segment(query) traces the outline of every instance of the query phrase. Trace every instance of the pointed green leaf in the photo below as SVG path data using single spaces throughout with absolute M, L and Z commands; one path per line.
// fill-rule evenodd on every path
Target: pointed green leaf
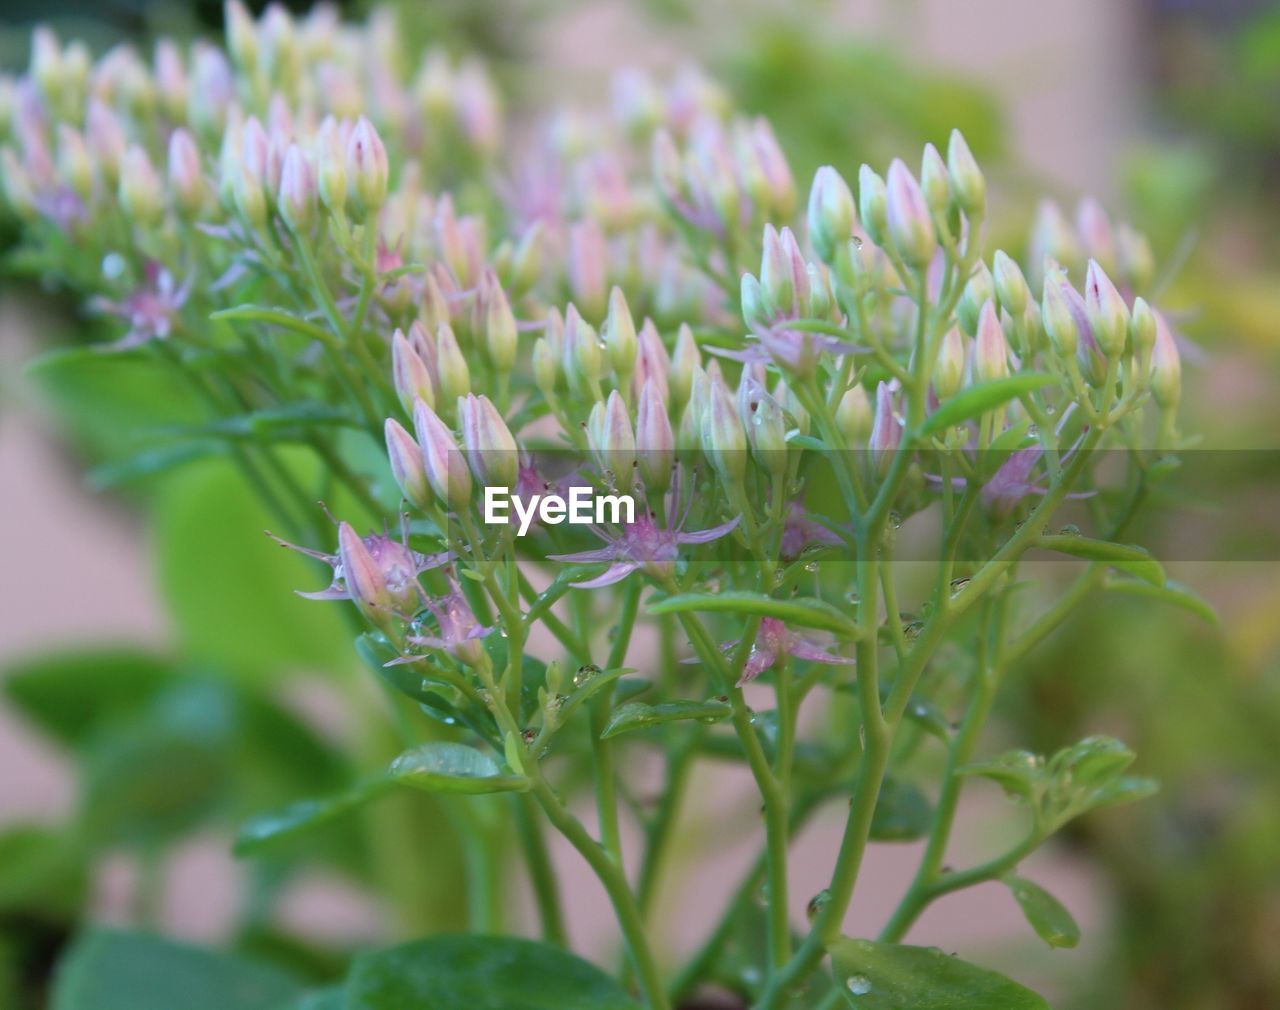
M 1145 549 L 1135 545 L 1121 544 L 1075 535 L 1051 535 L 1041 537 L 1037 542 L 1040 547 L 1087 560 L 1107 564 L 1155 586 L 1162 586 L 1166 583 L 1162 565 Z
M 638 1004 L 611 978 L 592 965 L 557 948 L 525 940 L 469 935 L 439 937 L 411 942 L 385 950 L 359 954 L 351 965 L 346 988 L 346 1010 L 641 1010 Z
M 353 812 L 384 793 L 394 784 L 385 776 L 366 780 L 340 794 L 326 798 L 302 800 L 281 809 L 253 817 L 240 828 L 235 841 L 233 852 L 238 856 L 251 855 L 273 844 L 305 833 Z
M 560 703 L 556 713 L 556 723 L 561 725 L 568 721 L 580 706 L 606 689 L 612 687 L 624 674 L 636 672 L 631 668 L 618 668 L 606 670 L 585 667 L 579 669 L 573 678 L 573 689 Z
M 97 492 L 164 473 L 205 457 L 225 452 L 225 447 L 217 441 L 183 441 L 150 448 L 128 457 L 99 464 L 87 472 L 85 479 L 90 488 Z
M 455 792 L 473 794 L 518 791 L 526 791 L 531 785 L 525 776 L 504 773 L 491 757 L 475 748 L 453 742 L 432 742 L 405 752 L 395 759 L 389 769 L 389 776 L 399 783 L 429 792 Z
M 973 965 L 938 949 L 843 938 L 829 946 L 837 981 L 849 1005 L 860 1010 L 1050 1010 L 1048 1003 L 1039 995 L 998 973 Z
M 1006 753 L 994 758 L 969 763 L 957 769 L 957 774 L 978 776 L 997 782 L 1009 793 L 1029 798 L 1034 794 L 1037 782 L 1045 777 L 1043 760 L 1029 751 L 1018 750 Z
M 1219 622 L 1218 614 L 1211 604 L 1188 587 L 1173 580 L 1166 580 L 1162 587 L 1134 579 L 1113 578 L 1107 580 L 1105 586 L 1106 590 L 1151 598 L 1178 606 L 1195 614 L 1210 624 L 1216 626 Z
M 815 597 L 795 597 L 783 600 L 752 592 L 736 591 L 716 594 L 687 593 L 675 595 L 651 604 L 648 609 L 655 614 L 665 614 L 685 612 L 721 612 L 772 617 L 790 624 L 830 631 L 845 638 L 856 638 L 859 634 L 858 626 L 851 617 L 833 605 Z
M 301 992 L 297 983 L 277 970 L 240 957 L 167 941 L 148 934 L 107 929 L 94 929 L 80 936 L 58 964 L 50 1006 L 51 1010 L 199 1010 L 274 1010 Z
M 601 739 L 607 739 L 629 732 L 646 729 L 666 722 L 695 719 L 707 723 L 723 721 L 731 716 L 732 709 L 728 701 L 716 698 L 703 701 L 683 700 L 651 705 L 639 702 L 629 702 L 616 710 L 605 726 L 601 734 Z
M 873 815 L 869 836 L 874 841 L 889 842 L 912 841 L 923 837 L 930 829 L 933 817 L 933 810 L 929 801 L 917 786 L 892 777 L 887 777 L 883 782 Z
M 790 446 L 811 450 L 823 453 L 827 452 L 831 449 L 826 443 L 817 438 L 803 433 L 797 429 L 792 429 L 785 434 L 785 442 Z
M 1054 377 L 1043 373 L 1023 372 L 1003 378 L 980 383 L 970 386 L 958 393 L 927 418 L 922 429 L 922 434 L 931 435 L 955 426 L 986 413 L 1010 401 L 1055 382 Z
M 1122 805 L 1141 801 L 1159 792 L 1159 784 L 1155 779 L 1141 776 L 1122 776 L 1107 783 L 1092 791 L 1086 799 L 1086 809 L 1093 809 Z
M 1029 880 L 1010 874 L 1001 879 L 1009 888 L 1027 920 L 1039 936 L 1053 948 L 1073 948 L 1078 944 L 1081 936 L 1080 928 L 1067 908 L 1050 893 Z

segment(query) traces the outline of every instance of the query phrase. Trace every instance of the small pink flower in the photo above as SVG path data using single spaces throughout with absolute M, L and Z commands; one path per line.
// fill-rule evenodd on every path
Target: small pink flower
M 762 672 L 775 666 L 780 658 L 784 656 L 831 665 L 846 665 L 852 662 L 848 657 L 835 654 L 791 632 L 781 620 L 774 618 L 763 618 L 736 687 L 741 687 L 755 680 Z M 734 648 L 739 642 L 726 642 L 721 647 L 726 650 Z
M 783 560 L 793 560 L 801 555 L 806 548 L 812 545 L 827 546 L 843 546 L 846 542 L 830 529 L 808 517 L 800 503 L 793 502 L 785 520 L 780 546 L 780 555 Z
M 451 586 L 450 591 L 442 597 L 431 598 L 420 592 L 420 602 L 436 620 L 436 634 L 412 634 L 406 638 L 410 644 L 423 648 L 443 651 L 467 665 L 475 665 L 480 659 L 483 649 L 479 640 L 492 632 L 494 627 L 480 625 L 466 599 L 456 586 Z M 406 655 L 385 665 L 411 663 L 421 657 L 415 655 Z
M 170 336 L 178 320 L 178 315 L 190 292 L 190 279 L 178 287 L 171 272 L 154 259 L 146 263 L 144 282 L 119 302 L 100 297 L 92 300 L 91 307 L 100 312 L 118 317 L 128 322 L 130 330 L 117 341 L 102 346 L 102 351 L 123 351 L 140 345 L 151 340 L 163 340 Z

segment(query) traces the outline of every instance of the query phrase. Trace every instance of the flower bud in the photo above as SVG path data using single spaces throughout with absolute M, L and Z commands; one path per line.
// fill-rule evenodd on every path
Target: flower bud
M 751 129 L 751 148 L 765 184 L 767 199 L 763 201 L 769 212 L 776 218 L 784 220 L 791 218 L 796 208 L 796 187 L 790 168 L 769 123 L 764 118 L 756 118 Z
M 300 146 L 292 143 L 285 154 L 281 174 L 281 178 L 277 201 L 279 213 L 291 230 L 296 233 L 305 232 L 315 221 L 317 210 L 317 190 L 310 162 Z
M 265 185 L 268 154 L 268 139 L 260 123 L 254 116 L 245 122 L 241 135 L 238 162 L 233 166 L 232 185 L 232 195 L 236 207 L 250 227 L 257 228 L 264 224 L 267 216 L 267 205 Z
M 0 149 L 0 185 L 7 203 L 14 214 L 25 220 L 34 219 L 38 214 L 38 208 L 35 192 L 28 172 L 13 148 L 7 146 Z
M 968 145 L 959 130 L 953 129 L 949 137 L 947 159 L 951 191 L 956 203 L 969 218 L 984 212 L 986 194 L 984 177 Z
M 670 358 L 656 327 L 650 319 L 646 318 L 637 336 L 638 351 L 633 383 L 642 389 L 645 382 L 651 380 L 664 400 L 668 399 L 670 392 L 668 377 L 672 367 Z
M 997 250 L 994 257 L 993 281 L 995 294 L 1002 308 L 1015 318 L 1019 317 L 1023 314 L 1030 299 L 1030 290 L 1018 264 L 1002 250 Z
M 855 214 L 853 195 L 843 177 L 830 165 L 817 169 L 811 189 L 808 210 L 809 240 L 819 259 L 829 265 L 833 263 L 837 252 L 852 236 Z
M 231 69 L 220 48 L 204 43 L 195 43 L 192 52 L 192 71 L 187 103 L 187 118 L 196 133 L 207 139 L 212 139 L 224 131 L 234 99 L 235 87 Z
M 844 439 L 846 446 L 851 447 L 863 444 L 869 437 L 873 424 L 872 407 L 865 388 L 861 384 L 856 384 L 845 392 L 837 406 L 835 414 L 836 424 Z
M 1055 266 L 1046 271 L 1042 300 L 1042 319 L 1045 331 L 1059 356 L 1067 357 L 1076 354 L 1079 342 L 1079 324 L 1066 295 L 1067 280 L 1059 267 Z
M 741 277 L 740 296 L 744 321 L 749 328 L 754 329 L 766 327 L 771 323 L 770 315 L 765 303 L 764 293 L 760 282 L 753 274 L 745 273 Z
M 958 327 L 952 327 L 943 338 L 933 378 L 934 391 L 940 400 L 945 400 L 958 393 L 964 383 L 967 354 L 966 340 Z
M 1106 211 L 1096 199 L 1087 197 L 1081 200 L 1077 208 L 1076 229 L 1086 256 L 1103 264 L 1108 270 L 1115 270 L 1117 265 L 1115 240 L 1111 221 Z
M 1128 224 L 1123 223 L 1118 226 L 1116 234 L 1116 241 L 1118 264 L 1121 276 L 1130 288 L 1137 291 L 1146 290 L 1153 280 L 1155 272 L 1155 260 L 1149 241 L 1145 235 L 1137 231 Z
M 1071 267 L 1079 266 L 1081 258 L 1078 242 L 1060 207 L 1054 201 L 1044 200 L 1038 205 L 1028 249 L 1028 261 L 1035 273 L 1043 270 L 1046 257 Z
M 238 67 L 248 75 L 252 75 L 257 66 L 258 48 L 257 30 L 252 16 L 241 0 L 226 0 L 224 8 L 225 31 L 228 51 Z
M 338 554 L 344 585 L 352 600 L 364 615 L 374 624 L 384 627 L 391 621 L 394 601 L 385 575 L 365 543 L 348 523 L 339 523 Z
M 760 284 L 767 318 L 792 315 L 797 298 L 795 279 L 787 249 L 780 234 L 771 224 L 766 224 L 764 231 L 763 248 L 760 275 Z
M 971 336 L 976 334 L 980 312 L 986 302 L 996 297 L 996 291 L 991 271 L 984 262 L 979 262 L 969 279 L 956 306 L 956 318 L 965 333 Z
M 786 474 L 788 467 L 788 446 L 786 440 L 788 426 L 783 408 L 776 400 L 761 388 L 758 395 L 749 404 L 749 415 L 745 422 L 754 457 L 763 470 L 775 476 Z
M 1088 266 L 1085 289 L 1085 301 L 1086 313 L 1099 347 L 1108 358 L 1123 354 L 1128 333 L 1129 311 L 1123 298 L 1096 260 L 1091 259 Z
M 890 167 L 887 180 L 886 210 L 888 235 L 899 256 L 910 266 L 922 271 L 931 261 L 937 246 L 937 240 L 928 205 L 919 184 L 904 163 L 896 158 Z
M 1139 296 L 1135 300 L 1129 322 L 1129 330 L 1130 340 L 1134 353 L 1138 355 L 1140 360 L 1147 360 L 1147 355 L 1151 354 L 1156 341 L 1158 324 L 1156 314 L 1144 298 Z
M 392 364 L 393 382 L 399 401 L 406 412 L 411 414 L 415 400 L 422 399 L 429 407 L 435 404 L 434 386 L 430 368 L 423 357 L 401 330 L 396 329 L 392 338 Z M 413 327 L 421 331 L 421 323 L 414 322 Z M 424 346 L 429 346 L 429 342 L 424 341 Z
M 57 129 L 57 161 L 58 173 L 62 181 L 83 199 L 88 199 L 92 193 L 93 183 L 93 172 L 92 161 L 83 135 L 73 127 L 61 122 Z
M 859 172 L 859 216 L 864 230 L 875 245 L 884 246 L 888 235 L 887 188 L 883 179 L 867 165 L 863 163 Z
M 599 418 L 594 428 L 593 444 L 598 462 L 603 469 L 612 473 L 614 481 L 628 483 L 631 479 L 631 472 L 636 462 L 636 439 L 626 405 L 616 388 L 610 392 L 606 404 L 597 403 L 593 409 L 593 418 Z M 589 426 L 589 435 L 593 430 L 593 426 Z
M 106 185 L 114 188 L 118 183 L 121 165 L 127 145 L 126 133 L 114 109 L 91 97 L 86 110 L 86 143 L 93 162 Z
M 347 195 L 354 217 L 361 221 L 374 216 L 387 200 L 389 168 L 386 150 L 376 130 L 366 117 L 361 116 L 347 141 L 345 156 L 345 166 L 347 177 Z
M 428 272 L 423 279 L 423 298 L 418 315 L 429 332 L 434 332 L 440 325 L 451 322 L 451 314 L 448 301 L 435 274 Z
M 783 378 L 779 378 L 772 392 L 773 397 L 782 407 L 795 428 L 803 434 L 809 434 L 811 423 L 811 418 L 794 393 Z
M 29 74 L 43 96 L 52 104 L 57 105 L 63 83 L 63 61 L 62 48 L 56 35 L 48 26 L 39 25 L 32 32 Z
M 684 405 L 690 394 L 694 371 L 701 363 L 701 358 L 692 330 L 687 323 L 682 323 L 679 328 L 674 349 L 672 354 L 668 386 L 673 407 L 678 410 Z
M 570 291 L 574 302 L 589 319 L 599 320 L 605 311 L 607 295 L 606 267 L 607 253 L 603 232 L 595 221 L 587 220 L 571 225 L 569 233 L 568 273 Z
M 532 371 L 536 387 L 544 396 L 549 398 L 554 395 L 559 375 L 559 358 L 546 337 L 540 337 L 535 341 L 532 353 Z
M 119 188 L 119 200 L 126 215 L 137 225 L 144 227 L 153 226 L 159 222 L 163 214 L 162 187 L 156 172 L 145 149 L 135 143 L 127 149 L 121 168 Z
M 984 382 L 1006 377 L 1009 373 L 1009 348 L 993 300 L 988 300 L 983 306 L 980 313 L 974 347 L 974 372 L 976 377 Z
M 506 295 L 497 277 L 491 269 L 486 269 L 481 279 L 479 298 L 484 310 L 483 329 L 484 347 L 487 355 L 495 370 L 501 373 L 510 372 L 515 364 L 518 352 L 518 331 L 517 322 Z
M 398 421 L 388 418 L 384 424 L 386 445 L 392 474 L 406 499 L 420 509 L 427 509 L 432 503 L 431 487 L 428 481 L 420 446 Z
M 187 130 L 179 128 L 174 130 L 170 137 L 168 149 L 168 177 L 170 194 L 174 205 L 181 213 L 190 216 L 197 214 L 204 204 L 207 188 L 201 166 L 199 150 L 193 137 Z
M 1156 312 L 1156 324 L 1155 339 L 1151 357 L 1150 386 L 1153 398 L 1161 408 L 1168 410 L 1176 407 L 1181 397 L 1181 369 L 1180 356 L 1173 334 L 1163 316 Z
M 420 400 L 414 403 L 413 417 L 416 436 L 422 452 L 422 459 L 428 482 L 437 499 L 452 511 L 460 511 L 468 506 L 472 489 L 471 476 L 465 460 L 448 428 L 430 406 Z
M 939 227 L 945 223 L 951 200 L 951 186 L 946 165 L 936 147 L 931 143 L 927 143 L 924 148 L 921 165 L 920 184 L 927 205 L 932 215 L 935 225 Z
M 683 177 L 680 154 L 670 134 L 665 130 L 658 130 L 653 136 L 651 151 L 651 163 L 654 180 L 660 196 L 669 207 L 673 207 L 682 199 Z
M 902 435 L 902 427 L 895 415 L 893 399 L 893 386 L 881 380 L 877 387 L 874 418 L 868 445 L 872 455 L 873 462 L 878 472 L 883 473 L 887 467 L 891 457 L 901 443 Z
M 708 383 L 702 418 L 702 444 L 711 464 L 724 482 L 730 486 L 740 486 L 745 473 L 746 459 L 746 436 L 734 404 L 734 399 L 721 377 L 715 376 Z
M 443 405 L 453 404 L 457 399 L 470 393 L 471 387 L 471 379 L 468 365 L 452 327 L 447 323 L 442 323 L 436 331 L 437 371 L 439 402 Z
M 617 375 L 624 378 L 630 375 L 634 369 L 638 350 L 637 334 L 633 318 L 622 290 L 615 285 L 610 293 L 608 314 L 605 320 L 602 333 L 611 366 Z
M 653 381 L 646 381 L 641 391 L 638 404 L 635 437 L 636 457 L 641 478 L 651 493 L 662 493 L 669 486 L 674 458 L 674 436 L 666 404 L 662 398 L 657 386 Z
M 189 90 L 186 70 L 181 52 L 177 44 L 172 39 L 162 38 L 157 42 L 154 57 L 154 74 L 156 86 L 164 113 L 172 122 L 183 122 L 186 117 Z
M 546 230 L 541 221 L 536 221 L 527 228 L 513 254 L 510 271 L 512 293 L 518 294 L 530 290 L 537 283 L 541 273 Z
M 347 181 L 345 147 L 338 122 L 331 116 L 327 116 L 322 122 L 314 140 L 314 150 L 318 192 L 325 207 L 332 213 L 339 213 L 344 209 L 347 197 Z
M 515 488 L 519 474 L 519 451 L 515 440 L 501 414 L 487 396 L 468 394 L 458 400 L 458 411 L 461 423 L 463 444 L 471 472 L 480 485 Z

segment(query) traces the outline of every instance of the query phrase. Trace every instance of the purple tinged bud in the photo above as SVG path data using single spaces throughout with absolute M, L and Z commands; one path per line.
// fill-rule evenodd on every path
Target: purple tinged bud
M 870 399 L 864 387 L 860 384 L 856 384 L 845 392 L 837 406 L 835 414 L 836 424 L 844 439 L 846 446 L 852 447 L 864 444 L 869 438 L 873 425 L 873 415 Z
M 604 314 L 607 296 L 606 266 L 607 252 L 603 232 L 594 220 L 584 220 L 571 226 L 569 234 L 568 272 L 570 290 L 575 303 L 588 318 L 599 320 Z
M 890 167 L 887 180 L 886 211 L 888 236 L 899 255 L 907 265 L 917 270 L 924 270 L 931 261 L 937 246 L 937 240 L 927 202 L 919 184 L 901 159 L 895 159 Z
M 701 363 L 701 357 L 692 330 L 687 323 L 681 323 L 672 355 L 668 385 L 673 407 L 678 410 L 687 402 L 691 389 L 694 371 Z
M 888 465 L 889 460 L 900 444 L 902 437 L 902 427 L 895 415 L 893 390 L 888 383 L 881 381 L 877 385 L 874 418 L 868 444 L 877 470 L 882 473 Z
M 677 437 L 677 447 L 683 452 L 698 452 L 702 449 L 703 419 L 709 397 L 710 380 L 705 370 L 700 365 L 694 372 L 689 399 L 682 414 Z
M 258 228 L 266 221 L 267 207 L 265 186 L 268 152 L 268 143 L 266 135 L 257 119 L 252 116 L 245 124 L 241 134 L 238 163 L 234 166 L 232 178 L 232 193 L 235 205 L 246 222 L 253 228 Z
M 394 600 L 385 575 L 365 543 L 348 523 L 343 522 L 339 524 L 338 555 L 344 585 L 352 600 L 364 615 L 375 625 L 386 628 L 393 616 Z
M 1044 328 L 1056 352 L 1064 358 L 1076 354 L 1080 339 L 1079 322 L 1068 300 L 1066 290 L 1069 285 L 1061 269 L 1052 265 L 1045 274 L 1042 302 L 1042 320 Z
M 660 196 L 670 207 L 682 200 L 683 175 L 680 155 L 670 134 L 665 130 L 659 130 L 653 136 L 651 157 L 652 169 L 656 186 Z
M 968 217 L 982 214 L 985 208 L 986 190 L 984 177 L 967 143 L 959 130 L 953 129 L 948 141 L 947 161 L 951 190 L 956 203 Z
M 93 188 L 93 166 L 84 137 L 79 131 L 67 124 L 59 123 L 57 130 L 57 160 L 58 172 L 60 179 L 86 201 L 90 196 Z
M 38 207 L 30 176 L 17 154 L 12 148 L 7 146 L 0 149 L 0 187 L 10 208 L 16 215 L 25 220 L 34 219 L 38 214 Z
M 442 323 L 436 331 L 437 371 L 439 402 L 443 405 L 453 404 L 457 399 L 471 393 L 471 379 L 468 364 L 451 326 L 447 323 Z
M 962 329 L 970 336 L 974 336 L 977 331 L 979 315 L 986 302 L 996 297 L 996 291 L 991 271 L 984 262 L 980 262 L 969 279 L 956 306 L 956 317 Z
M 634 369 L 638 352 L 638 341 L 636 327 L 624 294 L 619 287 L 614 286 L 610 292 L 608 313 L 601 333 L 607 349 L 610 363 L 616 374 L 625 380 Z
M 300 145 L 291 144 L 284 158 L 277 202 L 280 215 L 293 232 L 302 233 L 309 229 L 315 221 L 317 212 L 317 190 L 310 162 Z
M 1157 337 L 1158 322 L 1154 311 L 1145 299 L 1140 296 L 1135 299 L 1129 323 L 1130 340 L 1134 353 L 1138 356 L 1140 361 L 1146 361 L 1153 350 Z
M 756 162 L 765 181 L 768 195 L 768 208 L 776 218 L 790 219 L 796 210 L 796 186 L 789 166 L 769 123 L 764 118 L 757 118 L 752 125 L 751 140 Z
M 741 277 L 740 296 L 744 321 L 749 328 L 754 329 L 765 327 L 771 324 L 770 313 L 766 306 L 764 292 L 759 280 L 753 274 L 745 273 Z
M 672 363 L 657 328 L 650 319 L 646 318 L 638 334 L 638 353 L 633 379 L 634 388 L 642 389 L 646 381 L 653 381 L 662 398 L 666 400 L 670 396 L 669 377 Z
M 257 30 L 252 16 L 241 0 L 226 0 L 224 8 L 225 31 L 228 50 L 237 66 L 251 76 L 257 65 L 258 47 Z
M 1155 273 L 1155 260 L 1149 241 L 1145 235 L 1137 231 L 1127 223 L 1121 223 L 1116 230 L 1116 241 L 1118 264 L 1121 276 L 1130 289 L 1138 291 L 1146 290 L 1153 280 Z
M 749 415 L 744 421 L 755 459 L 765 471 L 775 476 L 784 475 L 788 469 L 788 448 L 786 437 L 788 427 L 783 407 L 761 387 L 757 396 L 753 397 L 748 405 Z
M 347 197 L 347 181 L 345 147 L 340 126 L 332 116 L 327 116 L 322 122 L 314 140 L 314 153 L 316 164 L 317 185 L 321 201 L 330 212 L 337 213 L 344 209 Z
M 745 474 L 747 442 L 746 436 L 731 393 L 721 377 L 717 375 L 708 382 L 703 418 L 702 443 L 710 463 L 727 485 L 740 486 Z
M 483 334 L 486 353 L 494 368 L 500 373 L 508 373 L 514 368 L 518 352 L 518 333 L 517 322 L 507 297 L 496 275 L 490 268 L 482 276 L 480 288 L 480 300 L 484 308 Z
M 559 357 L 546 337 L 539 337 L 534 344 L 532 354 L 532 369 L 535 385 L 543 395 L 549 398 L 553 396 L 558 383 L 559 373 Z
M 525 232 L 514 252 L 510 269 L 512 291 L 517 294 L 527 291 L 534 287 L 541 275 L 546 232 L 542 221 L 535 221 Z
M 1018 264 L 1002 250 L 998 250 L 994 257 L 992 274 L 995 294 L 1002 308 L 1015 318 L 1023 315 L 1030 300 L 1030 291 L 1026 280 Z
M 191 82 L 188 94 L 188 120 L 197 133 L 206 138 L 213 138 L 224 130 L 227 124 L 229 110 L 234 102 L 235 86 L 232 71 L 220 48 L 204 43 L 196 43 L 193 49 Z
M 611 472 L 615 481 L 630 484 L 631 472 L 636 460 L 637 444 L 627 407 L 617 389 L 610 391 L 606 404 L 597 403 L 593 409 L 593 418 L 599 417 L 594 430 L 594 443 L 597 459 L 602 468 Z
M 1009 348 L 999 319 L 994 301 L 988 300 L 983 306 L 980 313 L 974 347 L 974 374 L 979 380 L 988 381 L 1006 377 L 1009 373 Z
M 386 202 L 389 172 L 388 157 L 380 136 L 368 119 L 361 116 L 347 141 L 345 156 L 345 165 L 347 177 L 347 194 L 353 217 L 364 220 L 375 215 Z
M 1106 356 L 1115 357 L 1123 353 L 1128 335 L 1129 310 L 1123 298 L 1097 261 L 1091 259 L 1088 266 L 1085 288 L 1085 303 L 1086 313 L 1099 347 Z
M 274 127 L 267 132 L 268 142 L 264 185 L 270 199 L 274 200 L 278 195 L 282 178 L 285 157 L 292 142 L 289 135 L 280 129 Z
M 852 237 L 855 214 L 853 195 L 843 177 L 831 166 L 824 166 L 817 169 L 811 189 L 808 207 L 808 226 L 810 243 L 820 260 L 829 266 L 835 261 L 836 254 Z
M 888 235 L 887 188 L 885 181 L 868 165 L 863 164 L 859 171 L 859 215 L 864 230 L 875 245 L 884 246 Z
M 1101 263 L 1109 270 L 1116 269 L 1117 262 L 1115 237 L 1109 215 L 1095 198 L 1087 197 L 1081 200 L 1077 208 L 1076 221 L 1076 229 L 1086 256 Z
M 1046 257 L 1071 267 L 1080 264 L 1082 259 L 1075 235 L 1060 207 L 1054 201 L 1044 200 L 1038 205 L 1028 249 L 1028 260 L 1034 271 L 1043 270 Z
M 433 500 L 431 487 L 428 481 L 420 446 L 398 421 L 388 418 L 385 423 L 385 439 L 392 474 L 406 499 L 421 510 L 429 508 Z
M 469 394 L 459 399 L 458 408 L 462 431 L 463 445 L 471 472 L 478 484 L 485 486 L 516 488 L 519 472 L 519 452 L 517 444 L 500 412 L 487 397 Z
M 194 217 L 203 207 L 207 192 L 207 186 L 202 170 L 199 150 L 194 138 L 187 130 L 180 128 L 174 130 L 170 137 L 168 149 L 168 178 L 171 197 L 175 207 L 183 214 Z
M 96 99 L 90 98 L 86 113 L 86 143 L 95 165 L 108 186 L 114 187 L 117 183 L 127 144 L 125 131 L 115 111 Z
M 452 433 L 430 406 L 420 400 L 414 404 L 413 417 L 415 430 L 422 454 L 422 460 L 429 484 L 437 499 L 447 508 L 456 512 L 466 508 L 471 497 L 472 483 L 466 461 L 457 446 Z
M 944 337 L 941 345 L 933 379 L 934 390 L 940 400 L 945 400 L 955 395 L 964 385 L 967 350 L 967 341 L 958 327 L 952 327 Z
M 128 148 L 121 166 L 119 189 L 119 200 L 126 215 L 137 225 L 144 227 L 153 226 L 159 222 L 163 214 L 162 185 L 145 149 L 135 144 Z
M 164 112 L 171 121 L 182 122 L 186 117 L 189 90 L 186 70 L 181 52 L 177 44 L 171 39 L 163 38 L 157 41 L 154 58 L 154 69 L 155 83 Z
M 1171 410 L 1177 406 L 1181 395 L 1181 368 L 1180 355 L 1171 330 L 1162 315 L 1155 313 L 1156 319 L 1155 339 L 1151 357 L 1150 386 L 1153 398 L 1162 409 Z
M 393 382 L 400 402 L 406 413 L 412 414 L 414 401 L 421 399 L 429 406 L 433 406 L 435 401 L 433 380 L 427 362 L 401 330 L 397 329 L 392 336 L 392 362 Z M 415 322 L 413 327 L 421 329 L 421 324 Z
M 770 224 L 766 224 L 764 231 L 763 250 L 759 280 L 766 317 L 771 319 L 778 316 L 789 316 L 793 314 L 797 298 L 795 279 L 786 245 L 778 231 Z
M 431 331 L 436 330 L 439 326 L 450 322 L 451 316 L 448 302 L 434 274 L 428 272 L 423 279 L 423 298 L 419 314 L 425 326 Z
M 669 486 L 674 459 L 675 441 L 667 406 L 654 382 L 646 381 L 641 391 L 637 411 L 635 446 L 640 476 L 651 493 L 662 493 Z
M 921 188 L 936 225 L 944 224 L 951 200 L 951 185 L 946 165 L 936 147 L 931 143 L 927 143 L 923 152 L 920 179 Z

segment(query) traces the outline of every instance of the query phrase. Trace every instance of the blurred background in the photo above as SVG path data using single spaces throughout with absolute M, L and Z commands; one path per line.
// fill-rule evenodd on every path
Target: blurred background
M 0 1006 L 37 1006 L 42 974 L 77 921 L 154 922 L 176 936 L 270 952 L 322 978 L 354 944 L 461 924 L 448 812 L 417 800 L 380 807 L 373 824 L 336 828 L 286 858 L 237 863 L 229 851 L 235 825 L 251 812 L 339 786 L 359 761 L 361 675 L 342 620 L 291 595 L 320 578 L 312 568 L 263 542 L 264 515 L 226 470 L 201 466 L 152 485 L 99 494 L 95 467 L 131 428 L 175 416 L 175 393 L 144 370 L 75 377 L 25 369 L 36 343 L 89 324 L 56 295 L 6 273 L 0 293 L 0 559 Z M 774 122 L 802 188 L 824 162 L 852 178 L 863 160 L 879 168 L 961 127 L 994 190 L 991 247 L 1021 249 L 1040 193 L 1072 206 L 1088 193 L 1148 234 L 1170 278 L 1161 302 L 1201 351 L 1189 372 L 1184 427 L 1221 452 L 1212 472 L 1215 499 L 1255 502 L 1262 472 L 1275 448 L 1280 409 L 1280 7 L 1260 0 L 1075 0 L 1049 5 L 1013 0 L 747 3 L 441 0 L 401 5 L 405 33 L 485 56 L 505 86 L 513 115 L 606 93 L 609 75 L 626 65 L 666 71 L 695 60 L 721 81 L 737 104 Z M 1057 892 L 1086 928 L 1079 949 L 1050 952 L 1031 936 L 1007 890 L 994 884 L 942 900 L 909 937 L 1012 965 L 1061 1009 L 1260 1010 L 1280 1006 L 1280 574 L 1274 549 L 1251 554 L 1247 532 L 1219 520 L 1170 572 L 1215 604 L 1219 626 L 1139 600 L 1097 602 L 1037 652 L 1013 682 L 986 746 L 1052 750 L 1089 732 L 1115 732 L 1139 752 L 1138 770 L 1164 784 L 1155 800 L 1085 819 L 1028 864 L 1028 874 Z M 102 50 L 116 40 L 218 32 L 221 5 L 7 0 L 0 15 L 0 64 L 25 67 L 30 28 L 41 20 Z M 669 954 L 695 942 L 752 853 L 723 829 L 722 782 L 701 781 L 708 850 L 688 854 L 705 868 L 663 897 L 674 926 L 663 942 Z M 873 933 L 896 901 L 919 856 L 914 843 L 875 846 L 848 928 Z M 576 908 L 569 928 L 580 950 L 603 961 L 613 949 L 607 907 L 569 852 L 556 852 Z M 794 862 L 800 903 L 822 886 L 836 821 L 821 818 L 799 841 Z M 1000 797 L 973 790 L 956 853 L 981 858 L 1008 813 Z M 1274 534 L 1274 513 L 1260 511 L 1253 532 Z

